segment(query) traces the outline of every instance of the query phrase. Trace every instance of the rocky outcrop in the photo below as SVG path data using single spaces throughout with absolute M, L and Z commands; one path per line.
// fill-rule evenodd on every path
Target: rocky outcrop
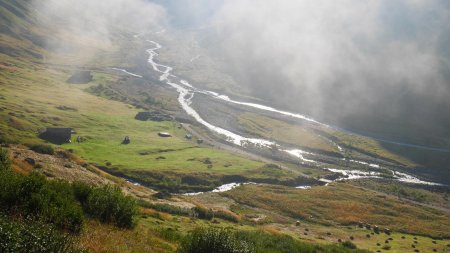
M 76 71 L 67 81 L 67 83 L 74 84 L 85 84 L 91 82 L 93 78 L 91 71 Z
M 160 112 L 155 111 L 153 112 L 139 112 L 135 117 L 136 120 L 145 121 L 151 120 L 152 121 L 172 121 L 173 119 L 174 118 L 170 115 Z

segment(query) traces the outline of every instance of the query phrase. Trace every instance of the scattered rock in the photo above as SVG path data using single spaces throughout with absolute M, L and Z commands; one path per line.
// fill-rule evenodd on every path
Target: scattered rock
M 56 107 L 56 108 L 60 110 L 66 111 L 70 111 L 75 112 L 79 110 L 77 109 L 72 107 L 61 105 Z
M 331 233 L 329 232 L 327 232 L 327 236 L 331 236 Z
M 367 234 L 366 237 L 369 238 L 372 236 L 369 234 Z
M 30 157 L 26 158 L 25 157 L 25 162 L 26 162 L 31 165 L 34 166 L 36 165 L 36 161 L 32 158 L 28 158 Z
M 86 71 L 82 70 L 84 71 L 76 71 L 67 81 L 67 83 L 74 84 L 85 84 L 91 82 L 93 78 L 91 71 Z
M 155 111 L 153 112 L 139 112 L 135 117 L 136 120 L 144 121 L 148 121 L 148 120 L 161 122 L 162 121 L 172 121 L 173 119 L 174 118 L 170 115 L 160 112 Z M 192 139 L 192 136 L 191 137 Z
M 373 228 L 373 231 L 378 234 L 379 234 L 379 228 L 376 224 Z
M 205 158 L 203 161 L 204 164 L 212 164 L 212 162 L 210 158 Z
M 127 145 L 131 143 L 131 141 L 129 137 L 130 136 L 125 136 L 122 142 L 123 145 Z
M 68 168 L 72 168 L 74 167 L 70 164 L 65 164 L 64 167 Z
M 300 226 L 300 221 L 296 221 L 296 226 Z
M 159 137 L 168 138 L 173 136 L 169 133 L 167 132 L 159 132 L 158 135 Z

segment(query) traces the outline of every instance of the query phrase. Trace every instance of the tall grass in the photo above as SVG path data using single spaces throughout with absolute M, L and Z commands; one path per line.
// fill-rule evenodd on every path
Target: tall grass
M 11 163 L 9 159 L 9 155 L 7 150 L 3 148 L 0 147 L 0 171 L 5 170 L 9 170 L 11 167 Z
M 280 234 L 273 234 L 262 231 L 240 231 L 234 232 L 224 229 L 204 228 L 200 228 L 195 230 L 188 236 L 184 239 L 179 249 L 179 253 L 201 253 L 205 252 L 232 253 L 307 253 L 367 253 L 368 251 L 357 249 L 354 244 L 340 245 L 317 245 L 298 241 L 288 235 Z
M 251 253 L 256 252 L 252 246 L 252 245 L 243 240 L 239 240 L 230 232 L 226 230 L 220 229 L 197 229 L 192 232 L 182 243 L 179 249 L 178 253 L 213 253 L 211 252 L 220 253 Z

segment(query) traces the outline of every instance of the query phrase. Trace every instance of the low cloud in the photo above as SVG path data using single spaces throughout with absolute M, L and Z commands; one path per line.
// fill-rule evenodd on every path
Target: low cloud
M 308 113 L 327 120 L 357 127 L 360 121 L 372 122 L 381 119 L 403 125 L 437 119 L 436 126 L 443 122 L 435 111 L 444 112 L 443 108 L 450 109 L 450 55 L 449 51 L 450 33 L 450 4 L 443 0 L 370 0 L 362 1 L 356 0 L 314 1 L 262 0 L 257 2 L 248 0 L 227 0 L 219 7 L 214 20 L 214 53 L 227 60 L 230 72 L 242 86 L 249 87 L 256 96 L 263 97 L 289 109 Z
M 38 21 L 41 27 L 52 32 L 51 40 L 48 41 L 48 49 L 61 53 L 74 53 L 70 50 L 75 51 L 78 55 L 85 54 L 87 59 L 94 56 L 91 48 L 97 48 L 100 50 L 111 46 L 115 39 L 126 34 L 134 34 L 147 33 L 156 30 L 165 25 L 166 16 L 165 9 L 162 7 L 144 0 L 114 0 L 102 1 L 80 0 L 76 1 L 66 0 L 35 0 L 32 5 L 35 11 L 38 15 Z M 81 46 L 73 48 L 78 42 Z

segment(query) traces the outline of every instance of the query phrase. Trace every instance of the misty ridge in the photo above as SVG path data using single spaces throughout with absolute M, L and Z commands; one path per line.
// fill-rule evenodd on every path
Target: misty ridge
M 83 0 L 79 1 L 59 0 L 33 0 L 32 5 L 37 16 L 37 22 L 41 28 L 52 31 L 53 36 L 47 39 L 46 44 L 46 48 L 54 52 L 65 54 L 73 54 L 82 55 L 86 57 L 85 63 L 89 62 L 101 50 L 113 46 L 118 37 L 127 35 L 147 33 L 164 26 L 166 12 L 163 7 L 144 0 L 129 0 L 95 1 Z M 82 45 L 74 44 L 78 43 Z
M 117 29 L 137 34 L 143 34 L 162 29 L 177 31 L 182 42 L 182 36 L 197 28 L 195 34 L 210 57 L 224 63 L 222 71 L 230 75 L 236 84 L 252 96 L 263 99 L 269 104 L 295 112 L 304 113 L 322 121 L 375 136 L 396 138 L 422 144 L 432 143 L 448 147 L 450 132 L 450 32 L 450 2 L 442 0 L 399 0 L 367 1 L 349 0 L 285 1 L 262 0 L 257 2 L 247 0 L 207 1 L 203 0 L 161 1 L 128 0 L 92 1 L 45 0 L 35 1 L 35 5 L 46 17 L 40 20 L 44 26 L 52 27 L 55 23 L 64 24 L 56 29 L 56 33 L 93 37 L 98 44 L 109 45 L 116 34 Z M 65 44 L 50 40 L 48 46 L 60 51 L 68 50 Z
M 369 132 L 426 142 L 428 132 L 432 132 L 440 137 L 450 136 L 450 53 L 449 49 L 450 41 L 450 4 L 446 1 L 359 1 L 353 0 L 331 1 L 268 1 L 258 1 L 258 7 L 251 1 L 226 1 L 213 19 L 215 27 L 212 37 L 216 43 L 208 43 L 216 54 L 230 63 L 228 71 L 236 78 L 238 83 L 247 86 L 255 96 L 264 98 L 288 109 L 309 114 L 320 119 L 363 132 Z

